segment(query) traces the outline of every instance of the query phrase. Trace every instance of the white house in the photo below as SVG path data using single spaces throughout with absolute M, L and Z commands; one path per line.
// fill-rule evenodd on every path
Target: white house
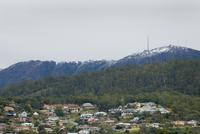
M 198 122 L 194 120 L 190 120 L 192 121 L 187 121 L 186 124 L 188 125 L 192 125 L 190 126 L 196 127 Z
M 34 124 L 32 123 L 22 123 L 21 126 L 29 126 L 33 128 L 34 126 Z
M 107 113 L 105 112 L 96 112 L 94 115 L 97 117 L 102 117 L 107 116 Z
M 59 120 L 59 117 L 55 116 L 51 116 L 53 117 L 48 117 L 48 121 L 54 121 L 52 122 L 57 121 Z
M 159 109 L 160 113 L 162 114 L 166 114 L 170 113 L 170 111 L 162 107 L 160 108 Z
M 82 114 L 80 117 L 80 119 L 88 119 L 94 116 L 92 115 L 94 114 Z
M 22 118 L 27 118 L 28 115 L 27 112 L 23 111 L 23 112 L 19 114 L 19 117 Z
M 130 122 L 136 123 L 141 119 L 139 117 L 134 117 Z
M 35 112 L 32 114 L 35 116 L 39 116 L 39 113 Z
M 81 106 L 85 109 L 94 109 L 96 107 L 90 103 L 85 103 Z
M 90 134 L 90 131 L 88 130 L 80 130 L 78 134 Z
M 117 125 L 116 123 L 114 130 L 117 131 L 124 131 L 131 128 L 131 124 L 129 123 L 118 123 Z
M 159 128 L 160 124 L 158 123 L 148 123 L 147 122 L 146 127 Z

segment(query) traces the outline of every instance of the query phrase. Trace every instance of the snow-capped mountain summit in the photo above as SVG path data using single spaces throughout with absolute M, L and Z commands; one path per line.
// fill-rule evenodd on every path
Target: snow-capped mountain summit
M 140 58 L 149 57 L 159 54 L 163 53 L 167 53 L 169 52 L 171 53 L 182 50 L 182 51 L 186 51 L 190 49 L 189 48 L 177 46 L 169 45 L 167 46 L 162 47 L 151 49 L 153 50 L 145 50 L 142 52 L 133 54 L 126 57 L 124 58 Z
M 162 47 L 151 49 L 153 50 L 145 50 L 142 52 L 133 54 L 125 57 L 121 59 L 117 62 L 115 66 L 120 66 L 136 64 L 143 64 L 157 62 L 161 62 L 170 60 L 187 59 L 193 59 L 200 58 L 200 51 L 184 47 L 171 45 L 169 45 L 167 46 Z
M 179 46 L 169 45 L 167 46 L 156 48 L 151 50 L 150 53 L 150 54 L 154 55 L 153 54 L 165 53 L 170 52 L 171 53 L 175 53 L 177 51 L 185 51 L 185 52 L 191 49 L 188 48 Z
M 82 73 L 98 71 L 107 69 L 108 68 L 117 67 L 121 67 L 129 65 L 139 65 L 157 62 L 162 62 L 171 60 L 188 59 L 200 59 L 200 51 L 184 47 L 169 45 L 170 46 L 166 46 L 149 50 L 145 50 L 142 52 L 133 54 L 116 61 L 112 60 L 111 61 L 103 60 L 92 61 L 78 62 L 64 62 L 58 63 L 54 61 L 34 61 L 20 62 L 0 71 L 0 87 L 6 86 L 10 84 L 12 84 L 23 81 L 24 80 L 28 80 L 30 79 L 35 80 L 46 77 L 53 76 L 67 76 L 74 75 Z

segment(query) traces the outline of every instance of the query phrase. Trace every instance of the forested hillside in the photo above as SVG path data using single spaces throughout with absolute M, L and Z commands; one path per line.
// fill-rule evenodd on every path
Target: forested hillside
M 200 51 L 184 47 L 175 46 L 169 45 L 170 46 L 166 46 L 158 48 L 153 49 L 148 51 L 146 50 L 142 52 L 133 54 L 125 57 L 119 60 L 113 61 L 114 60 L 109 61 L 105 60 L 92 61 L 78 62 L 64 62 L 58 63 L 54 61 L 34 61 L 20 62 L 2 70 L 0 70 L 0 88 L 14 84 L 19 83 L 25 80 L 36 80 L 48 77 L 60 77 L 65 76 L 78 75 L 83 73 L 101 71 L 111 68 L 122 67 L 137 65 L 141 65 L 153 63 L 159 63 L 174 60 L 199 60 L 200 58 Z
M 160 63 L 136 66 L 131 66 L 123 68 L 116 68 L 94 73 L 88 73 L 75 76 L 54 78 L 53 77 L 39 80 L 37 81 L 27 81 L 22 83 L 5 89 L 1 92 L 1 96 L 9 99 L 13 99 L 17 102 L 22 102 L 31 107 L 38 107 L 44 103 L 76 103 L 80 104 L 84 102 L 91 102 L 97 104 L 100 108 L 105 109 L 115 106 L 122 105 L 128 102 L 139 101 L 143 102 L 152 101 L 170 108 L 177 114 L 170 118 L 185 119 L 199 119 L 200 115 L 200 96 L 200 60 L 191 60 L 189 61 L 173 61 L 164 63 Z
M 110 69 L 105 71 L 94 73 L 88 73 L 76 76 L 66 77 L 52 78 L 48 78 L 36 81 L 27 81 L 15 86 L 12 86 L 4 90 L 3 94 L 11 96 L 24 96 L 22 95 L 31 96 L 67 96 L 85 94 L 92 94 L 96 95 L 111 94 L 115 93 L 120 94 L 120 93 L 127 94 L 133 94 L 142 90 L 149 90 L 147 91 L 158 89 L 162 90 L 167 89 L 172 89 L 186 94 L 200 96 L 200 60 L 193 60 L 191 61 L 173 61 L 164 63 L 160 63 L 152 64 L 141 66 L 132 66 L 123 68 L 115 69 Z

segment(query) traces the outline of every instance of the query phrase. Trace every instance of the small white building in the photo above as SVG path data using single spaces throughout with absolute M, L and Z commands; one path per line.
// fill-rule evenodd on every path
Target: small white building
M 149 105 L 146 105 L 142 107 L 137 109 L 138 112 L 141 113 L 147 112 L 152 114 L 153 113 L 157 112 L 159 110 L 155 107 L 153 107 Z
M 60 120 L 59 119 L 59 117 L 55 116 L 51 116 L 53 117 L 48 117 L 48 121 L 52 121 L 52 122 Z
M 51 128 L 44 128 L 46 133 L 52 133 L 53 131 L 53 129 Z
M 125 112 L 121 113 L 121 116 L 124 117 L 128 117 L 133 115 L 133 113 L 128 112 Z
M 158 123 L 151 123 L 149 124 L 150 123 L 146 124 L 146 127 L 159 128 L 160 124 Z
M 27 112 L 23 111 L 23 112 L 19 114 L 19 117 L 22 118 L 27 118 L 28 115 Z
M 136 123 L 141 119 L 139 117 L 135 117 L 129 122 Z
M 28 126 L 33 128 L 34 126 L 34 124 L 32 123 L 22 123 L 21 126 Z
M 90 131 L 88 130 L 80 130 L 78 134 L 90 134 Z
M 115 120 L 108 119 L 104 121 L 104 123 L 109 124 L 114 124 L 115 122 Z
M 105 112 L 96 112 L 94 115 L 97 117 L 103 117 L 107 116 L 107 113 Z
M 85 109 L 94 109 L 95 107 L 93 104 L 89 103 L 85 103 L 81 106 Z
M 160 108 L 159 109 L 160 113 L 162 114 L 166 114 L 170 113 L 170 111 L 162 107 Z
M 80 119 L 88 119 L 94 116 L 92 115 L 94 114 L 82 114 L 80 117 Z
M 151 127 L 155 128 L 159 128 L 160 124 L 158 123 L 153 123 L 152 122 Z
M 198 122 L 194 120 L 190 120 L 192 121 L 187 121 L 186 124 L 188 125 L 192 125 L 190 126 L 196 127 Z
M 35 116 L 39 116 L 39 113 L 35 112 L 32 114 Z
M 131 124 L 129 123 L 118 123 L 117 125 L 116 123 L 114 130 L 117 131 L 124 131 L 131 128 Z

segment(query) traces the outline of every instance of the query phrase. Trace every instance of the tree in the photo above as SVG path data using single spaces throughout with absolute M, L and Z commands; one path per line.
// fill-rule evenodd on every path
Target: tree
M 59 116 L 63 117 L 64 115 L 64 113 L 62 109 L 63 108 L 57 107 L 55 110 L 56 115 Z

